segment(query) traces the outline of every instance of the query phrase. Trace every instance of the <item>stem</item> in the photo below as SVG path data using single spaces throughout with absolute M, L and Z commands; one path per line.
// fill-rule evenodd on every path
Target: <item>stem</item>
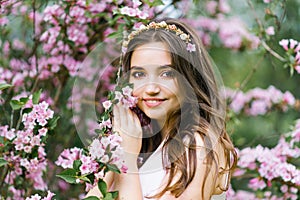
M 36 47 L 37 47 L 37 44 L 38 40 L 36 38 L 36 30 L 35 26 L 36 22 L 36 1 L 34 0 L 32 1 L 33 17 L 33 40 Z M 37 52 L 37 48 L 35 48 L 33 53 L 35 61 L 36 74 L 35 81 L 31 90 L 31 92 L 32 94 L 35 90 L 37 86 L 39 78 L 37 77 L 39 76 L 38 73 L 38 63 Z
M 261 62 L 263 58 L 263 55 L 254 66 L 251 71 L 244 80 L 241 84 L 239 88 L 237 89 L 242 90 L 250 80 L 254 74 L 257 70 L 259 66 L 259 65 Z
M 22 120 L 23 110 L 24 110 L 23 107 L 20 111 L 19 118 L 16 126 L 16 130 L 18 130 Z
M 261 31 L 260 34 L 260 38 L 261 36 L 261 32 L 262 32 L 264 31 L 263 25 L 256 13 L 255 10 L 255 9 L 251 1 L 252 0 L 247 0 L 247 2 L 249 6 L 250 7 L 255 19 L 255 20 L 257 23 L 259 27 L 260 31 Z
M 255 9 L 251 1 L 252 0 L 247 0 L 247 2 L 251 9 L 254 16 L 255 20 L 257 23 L 261 32 L 260 35 L 260 39 L 261 39 L 262 43 L 263 47 L 272 55 L 276 58 L 283 62 L 287 61 L 277 53 L 267 45 L 265 41 L 262 40 L 261 38 L 262 38 L 261 34 L 264 30 L 263 24 L 262 23 L 257 15 L 255 11 Z
M 0 187 L 2 190 L 4 182 L 4 181 L 7 175 L 9 170 L 8 169 L 8 165 L 5 165 L 3 171 L 4 172 L 1 177 L 0 182 Z
M 262 44 L 263 46 L 269 53 L 282 62 L 286 62 L 286 60 L 272 49 L 264 42 L 266 41 L 262 41 Z
M 12 129 L 13 125 L 14 114 L 14 110 L 13 109 L 10 117 L 10 129 Z
M 55 106 L 59 99 L 60 93 L 61 95 L 62 85 L 60 81 L 58 81 L 59 83 L 58 87 L 55 94 L 54 101 L 53 107 L 54 106 Z

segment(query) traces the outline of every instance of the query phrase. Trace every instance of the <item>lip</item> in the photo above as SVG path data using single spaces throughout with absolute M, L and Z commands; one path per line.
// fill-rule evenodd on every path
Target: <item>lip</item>
M 146 106 L 151 108 L 154 107 L 161 105 L 166 99 L 158 98 L 143 98 L 142 100 Z

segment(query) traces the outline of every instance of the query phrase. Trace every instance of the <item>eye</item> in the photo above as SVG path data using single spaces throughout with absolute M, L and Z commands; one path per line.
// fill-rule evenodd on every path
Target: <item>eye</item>
M 131 75 L 133 77 L 139 79 L 137 78 L 141 78 L 145 76 L 145 73 L 140 71 L 134 71 L 136 72 L 132 72 Z
M 167 71 L 163 71 L 161 74 L 162 77 L 167 78 L 174 78 L 175 76 L 175 74 L 173 70 L 165 70 Z

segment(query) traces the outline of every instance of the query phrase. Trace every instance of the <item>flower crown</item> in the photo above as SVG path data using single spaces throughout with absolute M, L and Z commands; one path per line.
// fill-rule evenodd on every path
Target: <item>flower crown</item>
M 192 52 L 196 51 L 196 49 L 195 44 L 189 42 L 191 41 L 190 36 L 190 35 L 185 33 L 175 25 L 173 24 L 168 24 L 164 21 L 162 21 L 158 23 L 154 22 L 152 22 L 145 26 L 146 25 L 141 25 L 138 29 L 132 32 L 128 35 L 127 40 L 124 40 L 122 45 L 124 49 L 126 52 L 125 48 L 126 49 L 129 43 L 134 37 L 138 35 L 142 32 L 147 31 L 151 29 L 164 29 L 168 31 L 172 31 L 173 32 L 180 37 L 180 39 L 184 41 L 187 45 L 186 49 L 188 50 L 186 51 Z

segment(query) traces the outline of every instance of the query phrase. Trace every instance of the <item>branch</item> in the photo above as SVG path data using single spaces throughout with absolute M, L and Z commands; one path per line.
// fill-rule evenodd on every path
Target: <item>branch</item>
M 264 42 L 266 41 L 262 41 L 262 44 L 265 49 L 272 55 L 276 58 L 278 59 L 282 62 L 286 62 L 286 60 L 281 56 L 277 53 Z

